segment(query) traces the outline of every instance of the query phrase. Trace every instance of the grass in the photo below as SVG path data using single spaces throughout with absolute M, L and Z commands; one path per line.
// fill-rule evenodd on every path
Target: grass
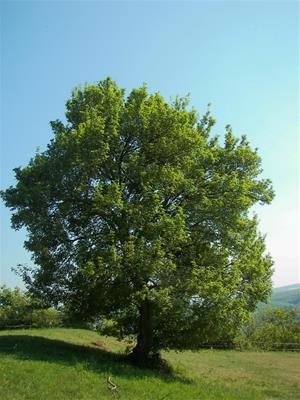
M 123 362 L 121 355 L 127 345 L 112 338 L 102 337 L 91 331 L 79 329 L 38 329 L 0 332 L 0 400 L 64 400 L 68 399 L 97 400 L 119 399 L 124 400 L 269 400 L 300 400 L 299 354 L 283 352 L 247 352 L 211 350 L 202 350 L 195 352 L 171 352 L 162 354 L 172 368 L 171 373 L 136 368 Z M 107 387 L 108 375 L 118 385 L 118 394 L 114 395 Z M 100 348 L 91 343 L 99 340 L 104 345 Z

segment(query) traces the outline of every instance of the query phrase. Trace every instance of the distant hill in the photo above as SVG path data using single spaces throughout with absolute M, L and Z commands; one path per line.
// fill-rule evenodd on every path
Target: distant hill
M 267 306 L 272 306 L 288 308 L 298 306 L 296 307 L 300 307 L 300 283 L 295 284 L 282 287 L 274 288 L 267 304 L 261 302 L 257 309 L 263 308 Z
M 278 292 L 283 292 L 292 290 L 296 289 L 300 289 L 300 283 L 296 283 L 296 284 L 289 285 L 275 288 L 273 288 L 273 291 L 277 293 Z

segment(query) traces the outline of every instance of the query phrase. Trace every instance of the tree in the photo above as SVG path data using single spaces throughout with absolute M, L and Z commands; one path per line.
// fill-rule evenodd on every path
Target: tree
M 214 340 L 238 326 L 250 310 L 254 309 L 257 302 L 266 299 L 271 287 L 271 257 L 265 253 L 264 237 L 257 230 L 258 221 L 248 213 L 255 203 L 271 203 L 273 191 L 269 180 L 260 179 L 261 160 L 256 151 L 251 148 L 245 136 L 238 140 L 227 125 L 223 146 L 210 132 L 215 122 L 209 110 L 200 118 L 194 109 L 189 109 L 187 98 L 177 98 L 169 105 L 159 93 L 149 95 L 146 86 L 132 90 L 126 99 L 124 90 L 109 78 L 95 84 L 76 89 L 66 104 L 66 124 L 58 120 L 51 122 L 54 137 L 44 152 L 36 154 L 25 168 L 15 168 L 16 184 L 1 193 L 5 203 L 13 210 L 12 225 L 14 229 L 27 228 L 28 237 L 24 247 L 31 252 L 35 266 L 34 270 L 23 269 L 23 277 L 30 292 L 56 303 L 63 302 L 71 313 L 83 319 L 106 317 L 118 324 L 121 335 L 137 335 L 137 343 L 131 358 L 141 362 L 161 348 L 192 348 L 204 340 Z

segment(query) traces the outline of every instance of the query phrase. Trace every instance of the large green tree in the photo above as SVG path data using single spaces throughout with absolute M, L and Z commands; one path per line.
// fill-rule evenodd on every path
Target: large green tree
M 28 236 L 25 246 L 31 253 L 36 267 L 31 271 L 24 271 L 24 279 L 30 291 L 53 302 L 63 302 L 70 312 L 83 319 L 98 317 L 113 318 L 118 324 L 122 335 L 136 335 L 137 343 L 132 355 L 135 360 L 142 360 L 162 348 L 191 348 L 206 340 L 215 340 L 237 327 L 258 302 L 265 299 L 271 288 L 271 257 L 265 253 L 264 237 L 257 231 L 257 219 L 249 214 L 251 207 L 257 203 L 269 203 L 274 195 L 269 180 L 260 179 L 261 160 L 256 151 L 250 147 L 246 137 L 236 138 L 228 125 L 223 143 L 210 134 L 214 121 L 209 111 L 200 118 L 194 109 L 189 109 L 187 99 L 179 98 L 168 104 L 159 93 L 149 94 L 145 86 L 133 90 L 127 97 L 114 81 L 109 78 L 95 84 L 76 89 L 66 104 L 67 124 L 57 120 L 51 123 L 54 137 L 44 152 L 36 154 L 26 167 L 15 169 L 16 185 L 2 192 L 3 199 L 13 212 L 12 225 L 14 229 L 27 228 Z

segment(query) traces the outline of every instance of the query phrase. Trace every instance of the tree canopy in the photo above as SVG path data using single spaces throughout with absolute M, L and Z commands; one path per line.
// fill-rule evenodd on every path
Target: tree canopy
M 66 104 L 66 124 L 58 120 L 51 122 L 54 136 L 46 150 L 35 155 L 26 167 L 14 169 L 17 183 L 1 193 L 5 203 L 13 211 L 12 226 L 15 230 L 25 227 L 28 233 L 25 248 L 31 252 L 35 266 L 31 271 L 24 269 L 23 274 L 26 283 L 31 292 L 54 303 L 62 302 L 78 318 L 86 319 L 106 317 L 117 321 L 121 335 L 137 335 L 137 345 L 133 352 L 137 360 L 163 348 L 192 348 L 202 341 L 215 339 L 239 326 L 248 312 L 254 309 L 258 301 L 266 299 L 271 287 L 272 259 L 265 251 L 264 237 L 259 233 L 257 217 L 251 215 L 251 207 L 257 203 L 271 203 L 273 192 L 270 181 L 261 178 L 261 160 L 256 150 L 251 148 L 245 136 L 237 138 L 233 135 L 231 127 L 227 125 L 223 143 L 210 133 L 215 121 L 209 110 L 200 118 L 195 109 L 189 109 L 187 98 L 177 98 L 168 104 L 159 93 L 149 94 L 146 86 L 134 89 L 127 95 L 112 79 L 108 78 L 95 84 L 75 89 Z

